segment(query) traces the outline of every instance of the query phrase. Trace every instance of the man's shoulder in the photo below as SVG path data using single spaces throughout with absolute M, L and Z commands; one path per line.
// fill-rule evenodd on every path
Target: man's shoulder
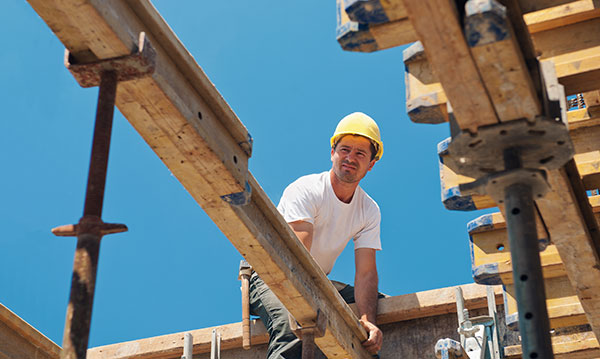
M 379 206 L 378 205 L 376 201 L 360 186 L 358 186 L 357 189 L 361 194 L 362 198 L 363 198 L 362 203 L 363 208 L 370 211 L 380 212 Z
M 289 187 L 297 187 L 309 189 L 313 190 L 317 190 L 325 185 L 327 178 L 328 172 L 326 171 L 320 173 L 304 175 L 305 176 L 300 177 L 289 185 Z

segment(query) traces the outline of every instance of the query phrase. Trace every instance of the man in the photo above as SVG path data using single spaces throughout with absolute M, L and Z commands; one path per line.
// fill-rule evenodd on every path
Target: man
M 355 256 L 355 286 L 336 287 L 347 302 L 356 302 L 360 320 L 370 338 L 362 344 L 371 354 L 376 354 L 382 346 L 382 332 L 376 325 L 378 276 L 376 265 L 376 251 L 381 249 L 380 238 L 380 213 L 377 204 L 359 187 L 359 182 L 382 156 L 383 148 L 378 127 L 374 120 L 365 114 L 357 112 L 344 117 L 339 123 L 331 139 L 331 155 L 332 167 L 330 171 L 301 177 L 286 188 L 280 201 L 278 209 L 297 236 L 326 274 L 330 273 L 336 260 L 350 239 L 354 240 Z M 250 300 L 252 313 L 260 316 L 270 335 L 268 359 L 289 359 L 301 357 L 301 343 L 290 330 L 287 310 L 258 276 L 253 274 L 250 281 Z

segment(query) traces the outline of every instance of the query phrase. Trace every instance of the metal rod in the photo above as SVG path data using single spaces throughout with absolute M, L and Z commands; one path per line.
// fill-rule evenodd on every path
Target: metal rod
M 302 359 L 314 359 L 315 355 L 315 347 L 316 345 L 314 340 L 315 336 L 313 330 L 309 328 L 302 330 L 302 336 L 301 340 L 302 344 Z
M 458 327 L 460 328 L 465 319 L 464 312 L 465 307 L 464 303 L 464 299 L 463 292 L 461 287 L 456 287 L 455 290 L 456 303 L 457 307 Z M 460 333 L 460 343 L 463 348 L 464 348 L 466 343 L 465 344 L 466 339 L 464 334 Z
M 494 290 L 492 286 L 486 286 L 487 293 L 488 310 L 488 314 L 493 320 L 493 327 L 491 331 L 492 340 L 492 344 L 491 348 L 492 352 L 492 359 L 500 359 L 500 350 L 499 343 L 498 326 L 497 309 Z
M 220 333 L 218 333 L 216 329 L 213 329 L 212 333 L 211 346 L 211 354 L 210 358 L 213 359 L 220 359 L 220 345 L 221 337 Z
M 193 337 L 191 333 L 185 333 L 184 338 L 184 348 L 183 355 L 181 359 L 193 359 Z
M 84 209 L 84 214 L 79 222 L 77 232 L 77 244 L 74 261 L 70 295 L 63 339 L 63 349 L 61 353 L 61 359 L 82 359 L 86 358 L 90 329 L 100 244 L 104 224 L 101 219 L 102 208 L 111 135 L 117 81 L 116 72 L 103 72 L 99 92 L 96 119 Z
M 505 189 L 506 219 L 512 260 L 512 264 L 519 318 L 519 329 L 522 340 L 522 351 L 524 359 L 549 359 L 553 358 L 549 324 L 539 250 L 535 217 L 535 210 L 531 185 L 519 183 L 509 186 Z
M 88 178 L 84 210 L 84 216 L 91 215 L 101 217 L 102 211 L 107 169 L 111 136 L 117 85 L 117 73 L 114 71 L 106 71 L 102 73 L 99 91 L 95 124 Z

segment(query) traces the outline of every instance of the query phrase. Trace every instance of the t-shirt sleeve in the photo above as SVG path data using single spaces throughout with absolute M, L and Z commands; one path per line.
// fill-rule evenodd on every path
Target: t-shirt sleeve
M 277 208 L 287 222 L 304 221 L 314 224 L 314 221 L 317 214 L 317 196 L 311 188 L 300 181 L 296 181 L 288 186 L 284 191 Z
M 366 226 L 359 233 L 355 235 L 354 240 L 354 249 L 363 248 L 370 248 L 378 250 L 382 249 L 380 237 L 380 226 L 381 216 L 379 208 L 375 206 L 369 211 L 368 220 Z

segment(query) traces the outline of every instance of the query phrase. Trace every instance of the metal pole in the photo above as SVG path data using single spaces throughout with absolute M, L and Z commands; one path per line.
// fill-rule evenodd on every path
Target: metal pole
M 193 359 L 193 337 L 191 333 L 185 333 L 184 338 L 184 350 L 183 355 L 180 359 Z
M 315 338 L 314 331 L 311 329 L 303 329 L 302 332 L 302 336 L 301 340 L 302 344 L 302 359 L 315 359 L 315 347 L 316 345 L 314 340 Z
M 517 300 L 519 320 L 519 329 L 522 340 L 522 353 L 524 359 L 550 359 L 554 358 L 551 345 L 550 330 L 539 250 L 535 217 L 535 211 L 532 188 L 529 184 L 517 183 L 508 186 L 505 190 L 506 220 L 512 260 L 513 274 Z M 510 149 L 504 153 L 506 169 L 512 169 L 520 167 L 520 155 L 518 150 Z
M 75 254 L 70 296 L 68 307 L 61 355 L 61 359 L 85 359 L 88 345 L 98 261 L 103 225 L 101 218 L 111 133 L 117 82 L 116 72 L 103 72 L 99 92 L 96 119 L 84 209 L 84 215 L 80 220 L 77 231 L 77 246 Z
M 458 327 L 461 328 L 462 324 L 463 323 L 465 319 L 464 312 L 465 307 L 464 303 L 464 299 L 463 292 L 461 287 L 456 287 L 455 291 L 456 303 L 457 307 Z M 465 344 L 466 339 L 464 334 L 460 333 L 460 343 L 463 348 L 465 347 L 466 343 Z

